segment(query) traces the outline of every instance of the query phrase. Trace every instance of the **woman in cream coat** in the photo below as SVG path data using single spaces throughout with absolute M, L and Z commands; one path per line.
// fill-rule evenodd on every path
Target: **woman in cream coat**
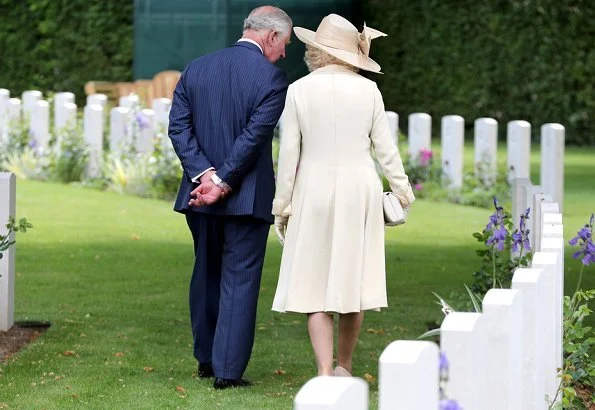
M 278 285 L 273 304 L 273 311 L 308 313 L 308 328 L 317 362 L 319 375 L 351 375 L 352 357 L 365 310 L 377 310 L 387 306 L 384 245 L 384 225 L 382 201 L 382 184 L 376 170 L 372 148 L 391 188 L 405 209 L 415 200 L 397 148 L 390 132 L 382 97 L 375 83 L 357 74 L 358 69 L 380 73 L 380 68 L 368 55 L 371 40 L 385 34 L 367 27 L 360 34 L 349 21 L 333 13 L 323 19 L 316 32 L 298 27 L 294 29 L 296 36 L 307 45 L 305 60 L 311 73 L 289 86 L 284 113 L 276 191 L 273 207 L 276 232 L 284 245 Z M 338 366 L 333 372 L 333 313 L 339 313 Z

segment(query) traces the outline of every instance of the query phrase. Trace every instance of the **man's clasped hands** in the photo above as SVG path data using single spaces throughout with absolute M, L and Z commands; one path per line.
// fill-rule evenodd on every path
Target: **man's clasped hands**
M 226 197 L 231 192 L 230 188 L 225 189 L 217 185 L 213 182 L 212 177 L 216 171 L 214 170 L 209 170 L 200 177 L 200 185 L 191 192 L 191 198 L 188 205 L 196 207 L 206 205 L 210 205 Z

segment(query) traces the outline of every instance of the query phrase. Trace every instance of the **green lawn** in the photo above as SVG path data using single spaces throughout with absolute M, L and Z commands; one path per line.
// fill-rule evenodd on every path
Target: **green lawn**
M 316 371 L 303 316 L 273 313 L 270 309 L 275 288 L 281 249 L 274 236 L 270 237 L 263 277 L 254 351 L 246 376 L 255 382 L 255 387 L 222 392 L 213 390 L 211 382 L 196 379 L 196 364 L 193 358 L 187 304 L 187 292 L 192 263 L 191 239 L 182 216 L 173 212 L 169 202 L 143 199 L 59 184 L 18 181 L 17 207 L 19 216 L 26 216 L 36 227 L 18 238 L 17 259 L 16 320 L 49 320 L 53 325 L 37 341 L 0 366 L 0 408 L 40 409 L 86 408 L 101 409 L 180 408 L 271 409 L 292 408 L 292 399 L 299 389 Z M 430 292 L 446 294 L 471 282 L 471 274 L 478 265 L 477 244 L 471 233 L 484 228 L 490 210 L 420 201 L 414 205 L 406 226 L 387 230 L 387 252 L 389 308 L 381 313 L 368 313 L 357 349 L 354 370 L 356 376 L 377 376 L 377 358 L 391 341 L 403 338 L 414 338 L 426 330 L 426 322 L 438 319 L 441 315 Z M 566 155 L 565 238 L 569 239 L 588 219 L 595 206 L 595 184 L 594 149 L 568 149 Z M 566 254 L 566 290 L 572 291 L 579 265 Z M 587 269 L 584 287 L 595 288 L 594 269 Z M 539 154 L 534 152 L 533 179 L 537 183 Z M 377 383 L 374 379 L 370 385 L 374 407 L 377 400 Z

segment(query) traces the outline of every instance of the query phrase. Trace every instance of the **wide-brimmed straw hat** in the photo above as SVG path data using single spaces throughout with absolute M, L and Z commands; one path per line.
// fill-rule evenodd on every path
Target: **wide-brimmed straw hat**
M 307 44 L 317 48 L 355 67 L 371 72 L 380 73 L 380 66 L 373 60 L 369 56 L 371 40 L 382 36 L 386 36 L 386 34 L 365 25 L 361 34 L 355 26 L 346 19 L 336 14 L 331 14 L 323 18 L 323 19 L 315 32 L 301 27 L 294 27 L 294 31 L 299 40 Z

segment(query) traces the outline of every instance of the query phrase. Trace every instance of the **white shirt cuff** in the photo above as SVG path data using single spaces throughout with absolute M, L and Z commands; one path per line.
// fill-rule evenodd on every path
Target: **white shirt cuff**
M 214 170 L 214 167 L 210 167 L 190 180 L 194 183 L 200 183 L 200 177 L 201 177 L 206 173 L 209 171 Z

